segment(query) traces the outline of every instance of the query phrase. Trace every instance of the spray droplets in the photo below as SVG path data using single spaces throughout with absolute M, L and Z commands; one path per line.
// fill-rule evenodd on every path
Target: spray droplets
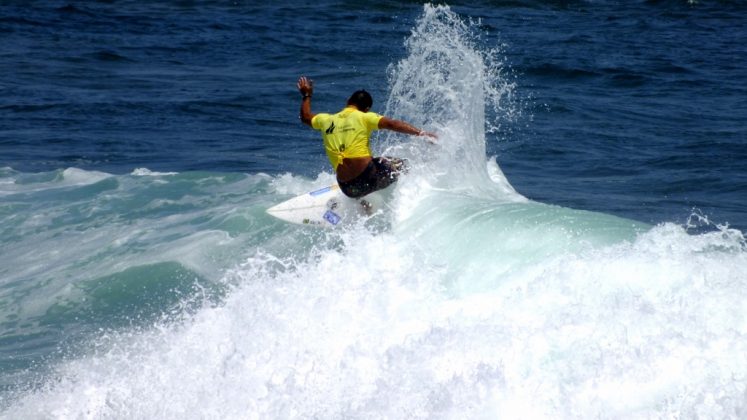
M 480 21 L 463 20 L 447 6 L 436 6 L 426 5 L 423 13 L 405 44 L 408 56 L 389 68 L 391 92 L 387 107 L 389 113 L 428 127 L 441 128 L 472 122 L 469 127 L 464 127 L 470 141 L 481 143 L 484 150 L 484 132 L 497 132 L 502 122 L 515 119 L 519 112 L 517 106 L 513 101 L 515 84 L 506 77 L 499 47 L 488 49 L 481 48 Z M 489 119 L 485 120 L 486 108 L 489 113 Z
M 514 97 L 515 84 L 506 76 L 500 50 L 482 48 L 481 22 L 461 18 L 447 6 L 427 6 L 405 43 L 406 57 L 389 67 L 390 91 L 386 114 L 409 121 L 416 125 L 439 133 L 438 149 L 423 145 L 412 153 L 429 161 L 428 168 L 439 168 L 436 172 L 425 175 L 431 185 L 451 190 L 477 190 L 482 195 L 495 187 L 486 170 L 486 133 L 499 133 L 504 122 L 513 121 L 519 113 Z

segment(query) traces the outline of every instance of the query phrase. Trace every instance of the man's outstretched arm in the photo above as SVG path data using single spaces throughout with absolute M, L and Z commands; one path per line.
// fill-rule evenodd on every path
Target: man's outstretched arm
M 380 129 L 387 129 L 395 131 L 400 133 L 421 136 L 426 136 L 435 139 L 439 137 L 434 133 L 419 129 L 415 127 L 410 124 L 400 120 L 393 119 L 385 117 L 382 117 L 380 120 L 378 125 Z
M 302 101 L 300 111 L 300 118 L 303 123 L 307 125 L 311 126 L 311 121 L 315 115 L 311 111 L 311 98 L 313 91 L 313 81 L 304 76 L 299 78 L 297 83 L 297 87 L 299 91 L 302 95 Z

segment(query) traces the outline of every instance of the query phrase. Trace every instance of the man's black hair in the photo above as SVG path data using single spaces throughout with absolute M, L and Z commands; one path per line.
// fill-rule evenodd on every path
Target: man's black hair
M 348 100 L 346 105 L 354 105 L 361 111 L 367 110 L 371 108 L 373 101 L 372 97 L 367 91 L 363 90 L 359 90 L 354 92 Z

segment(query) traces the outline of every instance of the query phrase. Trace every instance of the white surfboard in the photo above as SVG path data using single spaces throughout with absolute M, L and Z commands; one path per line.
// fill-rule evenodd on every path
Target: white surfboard
M 368 195 L 362 199 L 353 199 L 344 195 L 337 184 L 333 184 L 290 199 L 265 210 L 269 214 L 287 222 L 305 225 L 330 228 L 351 223 L 363 217 L 368 217 L 382 206 L 381 198 L 374 193 Z

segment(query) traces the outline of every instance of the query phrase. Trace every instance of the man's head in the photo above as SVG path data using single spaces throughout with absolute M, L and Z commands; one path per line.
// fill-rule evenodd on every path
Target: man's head
M 367 112 L 371 108 L 373 101 L 372 97 L 367 91 L 363 90 L 359 90 L 354 92 L 348 100 L 346 105 L 352 105 L 356 107 L 359 111 Z

